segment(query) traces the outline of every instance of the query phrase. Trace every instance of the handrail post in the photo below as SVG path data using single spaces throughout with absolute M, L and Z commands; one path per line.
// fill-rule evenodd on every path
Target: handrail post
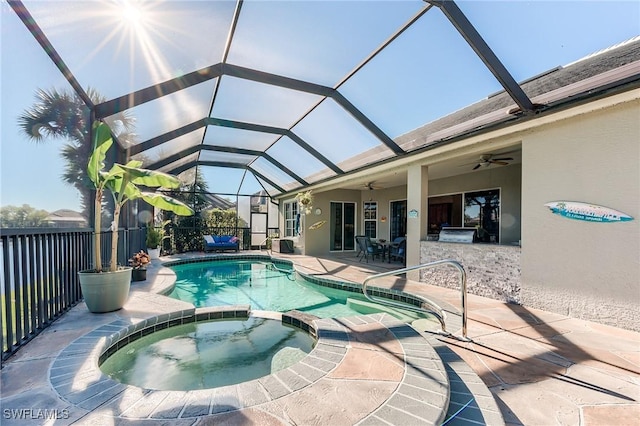
M 468 308 L 467 301 L 467 285 L 466 272 L 462 266 L 463 265 L 457 264 L 459 265 L 459 269 L 461 276 L 461 298 L 462 320 L 462 334 L 464 338 L 467 338 L 467 306 Z
M 263 243 L 265 246 L 265 250 L 271 255 L 273 253 L 269 253 L 269 251 L 267 245 L 268 244 L 266 244 L 270 237 L 267 237 L 266 239 L 262 241 L 259 245 L 259 250 L 262 251 L 262 247 Z
M 451 259 L 445 259 L 431 262 L 415 266 L 411 266 L 388 272 L 372 275 L 368 277 L 363 281 L 362 288 L 365 297 L 369 300 L 375 303 L 379 303 L 411 310 L 419 312 L 425 312 L 434 314 L 439 321 L 443 332 L 449 334 L 446 329 L 445 320 L 445 311 L 433 302 L 424 298 L 432 307 L 436 308 L 438 312 L 429 311 L 424 309 L 414 308 L 407 306 L 381 298 L 376 298 L 369 295 L 367 291 L 368 283 L 373 280 L 389 276 L 397 275 L 411 271 L 432 268 L 445 264 L 453 266 L 459 271 L 460 276 L 461 298 L 462 322 L 462 334 L 464 339 L 467 339 L 467 293 L 466 272 L 460 263 Z

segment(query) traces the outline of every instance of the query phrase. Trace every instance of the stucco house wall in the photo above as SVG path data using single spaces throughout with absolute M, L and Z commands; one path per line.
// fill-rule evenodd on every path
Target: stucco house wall
M 545 117 L 531 126 L 486 141 L 521 144 L 522 150 L 522 164 L 496 167 L 450 178 L 430 180 L 428 188 L 431 196 L 483 189 L 500 188 L 502 205 L 501 216 L 502 245 L 509 245 L 521 239 L 523 248 L 514 248 L 519 255 L 519 267 L 509 274 L 510 293 L 506 299 L 532 307 L 629 329 L 640 330 L 637 319 L 640 315 L 640 119 L 640 99 L 621 98 L 619 104 L 599 103 L 598 108 L 580 107 L 577 113 L 568 112 Z M 406 185 L 372 191 L 350 190 L 333 190 L 315 193 L 315 207 L 322 208 L 322 215 L 306 217 L 306 226 L 316 221 L 327 220 L 327 225 L 316 231 L 304 230 L 304 254 L 321 256 L 329 253 L 330 201 L 352 201 L 357 203 L 357 234 L 363 231 L 362 203 L 371 199 L 378 202 L 379 217 L 388 217 L 386 223 L 378 222 L 378 238 L 388 238 L 390 201 L 406 199 Z M 543 204 L 560 200 L 587 202 L 619 210 L 635 218 L 631 222 L 597 223 L 567 219 L 553 213 Z M 422 260 L 427 261 L 429 257 L 422 253 Z
M 640 148 L 640 101 L 636 100 L 550 124 L 524 136 L 522 140 L 522 278 L 521 301 L 524 305 L 639 331 L 638 319 L 640 315 Z M 559 200 L 591 203 L 619 210 L 635 218 L 632 222 L 596 223 L 568 219 L 552 213 L 543 204 Z
M 320 208 L 322 212 L 320 215 L 316 215 L 314 211 L 304 217 L 304 228 L 300 239 L 300 243 L 303 253 L 307 255 L 316 256 L 325 255 L 329 253 L 330 241 L 330 203 L 334 201 L 349 202 L 356 202 L 356 226 L 358 226 L 358 218 L 360 217 L 362 207 L 360 202 L 361 196 L 360 191 L 339 189 L 330 191 L 314 193 L 313 209 Z M 308 230 L 309 226 L 316 222 L 326 220 L 326 222 L 321 228 L 313 230 Z

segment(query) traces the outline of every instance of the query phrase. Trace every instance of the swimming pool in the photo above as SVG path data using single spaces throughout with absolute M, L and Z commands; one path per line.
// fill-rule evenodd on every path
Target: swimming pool
M 169 296 L 195 305 L 195 315 L 183 310 L 180 318 L 169 317 L 121 337 L 101 354 L 99 363 L 101 370 L 113 380 L 147 389 L 166 391 L 207 389 L 243 383 L 281 371 L 299 368 L 315 345 L 317 333 L 314 317 L 327 318 L 340 318 L 385 311 L 402 321 L 426 330 L 437 328 L 437 321 L 430 316 L 378 305 L 365 298 L 360 285 L 300 274 L 286 261 L 260 256 L 238 256 L 180 260 L 167 264 L 176 274 L 175 285 Z M 372 295 L 417 306 L 422 303 L 418 297 L 392 289 L 371 288 Z M 373 321 L 383 321 L 381 317 L 369 317 Z
M 323 318 L 335 318 L 382 312 L 387 312 L 406 322 L 411 322 L 428 316 L 412 312 L 398 310 L 372 303 L 366 299 L 357 285 L 335 285 L 349 290 L 318 285 L 295 275 L 292 265 L 284 263 L 273 264 L 269 261 L 253 259 L 249 260 L 222 260 L 168 265 L 176 274 L 176 283 L 170 297 L 188 302 L 198 307 L 238 305 L 249 304 L 253 310 L 284 312 L 297 310 Z M 394 299 L 409 302 L 409 297 L 402 296 Z M 395 296 L 390 293 L 389 297 Z

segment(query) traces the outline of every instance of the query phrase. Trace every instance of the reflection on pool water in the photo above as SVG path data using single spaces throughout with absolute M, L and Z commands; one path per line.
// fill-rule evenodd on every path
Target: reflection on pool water
M 298 278 L 281 270 L 285 268 L 292 270 L 292 266 L 278 265 L 275 270 L 270 263 L 258 261 L 236 260 L 219 261 L 183 264 L 171 266 L 177 277 L 176 286 L 168 296 L 191 303 L 198 307 L 238 305 L 247 304 L 254 310 L 285 312 L 296 309 L 322 318 L 334 318 L 381 312 L 387 312 L 408 322 L 425 317 L 414 313 L 402 312 L 371 303 L 362 294 L 320 286 Z
M 244 319 L 224 320 L 192 323 L 168 328 L 141 338 L 123 347 L 105 361 L 101 366 L 102 371 L 114 380 L 148 389 L 165 390 L 188 390 L 212 388 L 234 384 L 258 378 L 286 368 L 300 360 L 310 352 L 315 341 L 310 335 L 300 329 L 285 325 L 276 320 L 254 317 Z

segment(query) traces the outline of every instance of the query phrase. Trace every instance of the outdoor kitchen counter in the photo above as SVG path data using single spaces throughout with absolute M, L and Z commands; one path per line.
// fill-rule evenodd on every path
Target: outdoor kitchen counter
M 520 302 L 519 297 L 521 275 L 520 262 L 521 246 L 512 244 L 504 245 L 485 243 L 460 243 L 429 241 L 421 241 L 421 251 L 420 264 L 445 259 L 452 259 L 461 263 L 467 274 L 467 288 L 469 293 L 507 302 Z M 420 281 L 443 287 L 458 289 L 460 287 L 458 275 L 452 268 L 443 267 L 434 269 L 421 270 Z

